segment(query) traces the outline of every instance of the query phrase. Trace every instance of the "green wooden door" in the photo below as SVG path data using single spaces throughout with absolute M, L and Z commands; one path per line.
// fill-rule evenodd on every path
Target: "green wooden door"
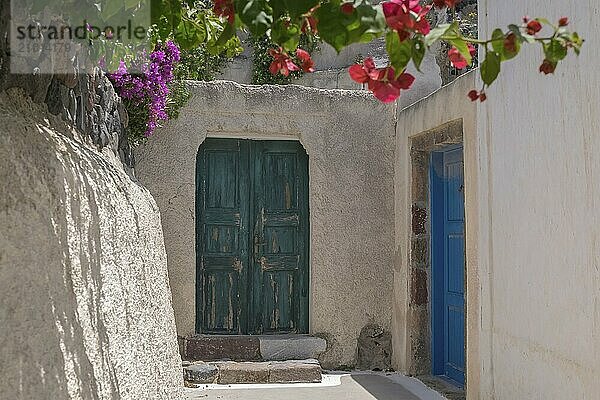
M 242 334 L 281 333 L 307 333 L 308 326 L 308 158 L 299 142 L 281 141 L 258 141 L 208 138 L 200 148 L 197 159 L 196 198 L 197 225 L 196 230 L 197 276 L 196 303 L 196 329 L 198 333 Z

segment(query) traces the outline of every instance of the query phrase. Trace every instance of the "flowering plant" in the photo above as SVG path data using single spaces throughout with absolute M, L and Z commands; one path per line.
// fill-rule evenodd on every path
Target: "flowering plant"
M 129 116 L 128 135 L 133 142 L 138 142 L 151 135 L 158 126 L 169 118 L 169 99 L 171 92 L 169 85 L 173 82 L 174 77 L 173 73 L 175 66 L 180 60 L 180 51 L 177 45 L 171 41 L 155 45 L 155 49 L 149 55 L 143 54 L 131 63 L 130 69 L 134 68 L 141 73 L 129 73 L 126 63 L 122 60 L 116 71 L 108 74 L 108 78 L 123 101 Z
M 228 34 L 233 35 L 235 31 L 234 26 L 245 25 L 253 35 L 267 34 L 278 47 L 270 52 L 273 58 L 270 69 L 272 73 L 286 75 L 293 71 L 302 69 L 308 71 L 315 67 L 311 58 L 298 50 L 299 34 L 315 34 L 339 51 L 352 43 L 367 42 L 384 35 L 390 64 L 376 69 L 372 59 L 366 59 L 363 64 L 350 69 L 350 76 L 357 82 L 367 84 L 368 89 L 381 101 L 390 102 L 398 98 L 401 90 L 409 89 L 415 78 L 405 71 L 411 61 L 418 71 L 426 51 L 436 42 L 443 41 L 449 44 L 448 57 L 452 66 L 462 69 L 470 65 L 476 52 L 476 45 L 480 46 L 481 62 L 479 71 L 484 85 L 479 91 L 473 90 L 467 95 L 473 100 L 485 101 L 487 87 L 493 83 L 500 73 L 501 63 L 517 56 L 523 44 L 540 43 L 545 57 L 539 69 L 544 74 L 553 73 L 558 63 L 566 57 L 569 49 L 579 54 L 583 41 L 576 32 L 568 31 L 568 18 L 562 17 L 556 25 L 543 18 L 524 18 L 522 24 L 510 24 L 506 30 L 498 29 L 494 30 L 490 39 L 480 39 L 463 36 L 457 21 L 432 27 L 426 16 L 433 9 L 454 9 L 461 0 L 387 0 L 375 5 L 369 0 L 215 0 L 213 12 L 221 17 L 223 22 L 232 26 Z M 539 35 L 544 25 L 552 29 L 551 35 L 543 36 Z

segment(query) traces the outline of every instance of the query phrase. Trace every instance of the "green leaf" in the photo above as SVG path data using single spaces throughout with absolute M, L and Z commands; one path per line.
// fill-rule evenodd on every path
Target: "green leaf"
M 319 36 L 327 43 L 334 47 L 338 53 L 346 46 L 350 43 L 348 31 L 342 21 L 339 15 L 339 8 L 330 3 L 323 3 L 316 13 L 317 18 L 319 21 Z
M 343 48 L 353 43 L 366 43 L 381 35 L 385 30 L 386 25 L 385 20 L 381 6 L 374 6 L 367 2 L 355 3 L 355 11 L 350 15 L 343 14 L 340 9 L 339 2 L 332 1 L 327 3 L 322 3 L 316 12 L 316 16 L 319 21 L 319 35 L 322 40 L 331 45 L 339 52 Z
M 218 39 L 215 43 L 215 46 L 220 47 L 225 45 L 235 34 L 235 29 L 233 25 L 226 22 L 225 27 Z
M 202 25 L 197 23 L 197 22 L 186 17 L 182 19 L 174 34 L 175 39 L 182 49 L 191 49 L 196 47 L 203 43 L 206 37 L 206 28 Z
M 504 32 L 500 29 L 498 28 L 493 31 L 491 39 L 492 40 L 491 44 L 494 51 L 500 54 L 502 54 L 504 46 L 503 45 L 505 37 L 505 36 Z
M 412 39 L 412 56 L 413 62 L 417 70 L 420 72 L 420 67 L 426 51 L 426 47 L 422 39 L 418 37 Z
M 260 36 L 264 34 L 270 27 L 273 22 L 272 10 L 267 0 L 235 0 L 235 8 L 240 19 L 248 28 L 253 35 Z
M 284 6 L 286 11 L 287 11 L 292 19 L 294 19 L 308 12 L 310 9 L 319 4 L 319 0 L 283 0 L 278 1 L 274 1 L 273 3 L 277 3 L 281 2 Z
M 152 23 L 157 25 L 160 38 L 164 40 L 172 33 L 174 34 L 181 22 L 183 13 L 183 9 L 179 0 L 151 0 L 151 17 Z
M 549 43 L 544 45 L 544 52 L 547 59 L 553 62 L 557 62 L 563 60 L 567 55 L 567 48 L 559 41 L 553 38 Z
M 467 42 L 463 39 L 459 37 L 460 38 L 450 39 L 448 40 L 459 52 L 463 57 L 466 61 L 468 65 L 471 65 L 472 59 Z
M 430 33 L 425 36 L 425 44 L 428 48 L 429 47 L 435 43 L 437 41 L 443 36 L 450 31 L 452 26 L 449 24 L 440 24 L 429 32 Z
M 499 74 L 500 70 L 501 60 L 501 56 L 497 53 L 493 51 L 489 51 L 486 53 L 485 60 L 481 64 L 480 69 L 480 73 L 483 81 L 487 86 L 494 82 Z
M 300 39 L 301 30 L 299 26 L 295 24 L 291 24 L 288 20 L 284 18 L 280 18 L 271 26 L 271 30 L 270 37 L 273 42 L 279 45 L 287 51 L 291 51 L 295 50 L 298 46 Z
M 581 38 L 580 37 L 577 32 L 573 32 L 571 36 L 571 42 L 573 45 L 574 50 L 577 55 L 581 54 L 580 53 L 581 46 L 583 45 L 584 40 Z
M 412 42 L 408 39 L 402 42 L 401 43 L 397 31 L 389 31 L 386 35 L 386 49 L 388 53 L 390 61 L 398 77 L 403 72 L 410 61 L 412 56 Z
M 509 35 L 507 35 L 500 29 L 495 29 L 492 35 L 492 42 L 491 42 L 493 50 L 501 56 L 501 61 L 509 60 L 515 57 L 519 53 L 521 45 L 521 42 L 518 37 L 516 37 L 515 46 L 515 51 L 508 50 L 505 46 L 505 42 L 510 36 L 510 34 L 515 34 L 511 31 Z

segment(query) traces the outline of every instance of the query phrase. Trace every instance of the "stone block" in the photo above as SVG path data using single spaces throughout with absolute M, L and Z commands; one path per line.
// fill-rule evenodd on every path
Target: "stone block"
M 366 326 L 361 330 L 358 342 L 358 355 L 357 368 L 363 370 L 386 370 L 391 368 L 391 355 L 392 349 L 391 336 L 390 332 L 386 331 L 381 327 L 375 324 L 371 324 Z
M 209 364 L 205 363 L 196 363 L 183 368 L 184 377 L 184 381 L 196 384 L 211 384 L 216 382 L 219 374 L 219 369 L 214 365 Z
M 322 377 L 321 372 L 321 366 L 317 363 L 307 363 L 290 361 L 292 362 L 274 362 L 269 365 L 269 383 L 316 383 L 321 382 Z
M 425 207 L 421 207 L 417 204 L 413 204 L 412 209 L 412 230 L 414 235 L 420 235 L 426 233 L 427 211 Z
M 269 379 L 269 368 L 270 366 L 268 362 L 244 362 L 240 363 L 234 362 L 224 362 L 220 363 L 215 363 L 219 370 L 218 383 L 223 384 L 255 383 L 267 383 Z
M 301 360 L 316 358 L 326 350 L 327 346 L 325 339 L 306 335 L 276 335 L 272 336 L 260 336 L 260 353 L 263 360 L 270 361 Z
M 254 336 L 205 336 L 201 335 L 187 338 L 185 346 L 185 359 L 191 360 L 214 361 L 225 360 L 248 361 L 260 361 L 261 357 L 259 343 L 259 339 Z
M 411 304 L 416 305 L 422 305 L 427 304 L 428 300 L 427 279 L 427 273 L 425 270 L 418 268 L 412 268 L 411 279 Z

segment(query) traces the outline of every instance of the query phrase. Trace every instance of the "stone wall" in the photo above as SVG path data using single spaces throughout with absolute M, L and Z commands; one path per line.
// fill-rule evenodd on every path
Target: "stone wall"
M 368 325 L 378 325 L 380 330 L 389 332 L 391 318 L 394 218 L 393 158 L 394 144 L 394 105 L 383 105 L 365 91 L 321 90 L 296 86 L 248 86 L 218 81 L 213 83 L 189 83 L 193 96 L 177 120 L 171 121 L 136 152 L 137 170 L 140 180 L 154 196 L 161 211 L 178 334 L 184 337 L 195 333 L 196 254 L 195 249 L 195 168 L 198 148 L 207 136 L 271 140 L 276 139 L 299 140 L 309 155 L 310 269 L 310 333 L 323 335 L 328 341 L 328 349 L 321 357 L 324 367 L 354 366 L 357 360 L 358 340 L 362 329 Z
M 0 93 L 0 283 L 0 399 L 175 399 L 183 385 L 166 266 L 166 258 L 158 209 L 149 192 L 131 180 L 116 157 L 110 157 L 95 149 L 89 135 L 82 135 L 35 103 L 19 88 Z
M 183 386 L 166 265 L 166 257 L 158 209 L 151 195 L 133 180 L 133 158 L 125 132 L 127 116 L 109 81 L 98 70 L 90 75 L 73 72 L 69 74 L 11 74 L 8 43 L 9 1 L 2 1 L 0 7 L 0 207 L 0 399 L 177 399 Z
M 132 149 L 127 140 L 125 129 L 128 123 L 127 115 L 119 99 L 114 94 L 111 84 L 97 68 L 90 74 L 79 73 L 74 67 L 71 74 L 51 74 L 35 73 L 35 65 L 17 59 L 16 64 L 21 66 L 20 71 L 32 71 L 26 74 L 12 74 L 10 70 L 11 66 L 9 35 L 10 21 L 10 1 L 2 1 L 0 5 L 0 92 L 13 88 L 19 88 L 37 104 L 46 104 L 49 113 L 60 116 L 70 125 L 76 128 L 81 134 L 90 138 L 92 144 L 106 155 L 119 158 L 128 173 L 133 176 L 134 159 Z M 37 67 L 45 71 L 51 70 L 52 60 L 43 53 L 38 61 Z

